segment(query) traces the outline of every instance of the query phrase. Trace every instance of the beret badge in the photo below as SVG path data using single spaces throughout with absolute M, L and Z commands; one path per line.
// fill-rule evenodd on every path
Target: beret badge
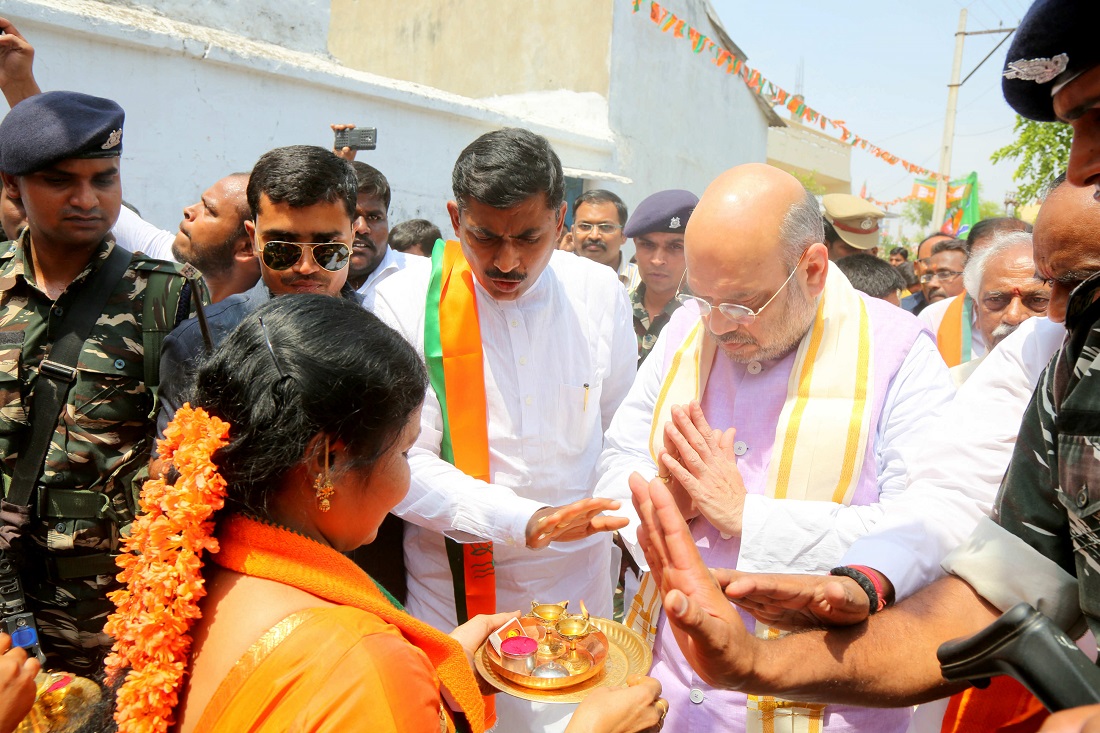
M 1051 58 L 1039 58 L 1027 60 L 1021 60 L 1008 63 L 1003 75 L 1007 79 L 1017 79 L 1025 81 L 1033 81 L 1039 84 L 1044 84 L 1053 80 L 1067 68 L 1069 59 L 1067 54 L 1063 53 Z
M 679 228 L 681 225 L 681 221 L 679 217 L 674 216 L 670 220 L 669 227 L 673 229 Z
M 104 150 L 108 150 L 117 146 L 121 143 L 123 129 L 119 128 L 111 132 L 106 142 L 99 147 Z

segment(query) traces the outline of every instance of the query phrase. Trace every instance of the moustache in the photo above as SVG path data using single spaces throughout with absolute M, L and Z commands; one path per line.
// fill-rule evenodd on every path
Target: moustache
M 70 207 L 67 207 L 61 210 L 61 218 L 68 218 L 72 217 L 83 218 L 103 218 L 103 211 L 97 207 L 91 210 L 82 210 L 74 209 Z
M 992 331 L 991 335 L 994 340 L 999 340 L 1011 334 L 1018 328 L 1019 324 L 1015 324 L 1001 323 Z
M 505 273 L 494 268 L 486 269 L 486 276 L 490 279 L 504 281 L 521 282 L 527 278 L 526 274 L 520 273 Z
M 304 283 L 313 283 L 319 285 L 323 285 L 327 282 L 325 278 L 318 277 L 311 275 L 290 275 L 279 278 L 285 286 L 292 286 Z
M 729 332 L 722 334 L 716 334 L 711 331 L 711 334 L 719 344 L 727 344 L 731 343 L 742 344 L 758 344 L 757 340 L 745 331 L 738 329 L 738 330 Z

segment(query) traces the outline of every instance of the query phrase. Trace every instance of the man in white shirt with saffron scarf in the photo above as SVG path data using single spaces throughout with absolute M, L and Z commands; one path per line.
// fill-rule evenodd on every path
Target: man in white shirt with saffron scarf
M 565 220 L 564 181 L 559 158 L 545 139 L 526 130 L 506 129 L 482 135 L 461 153 L 453 174 L 454 200 L 447 205 L 458 241 L 436 247 L 431 260 L 411 258 L 405 270 L 387 279 L 378 289 L 374 311 L 423 351 L 431 379 L 418 442 L 410 454 L 411 490 L 394 512 L 408 521 L 404 540 L 408 582 L 408 611 L 443 630 L 480 611 L 528 609 L 533 598 L 546 603 L 569 600 L 571 612 L 584 600 L 592 616 L 612 616 L 613 561 L 610 531 L 625 526 L 625 520 L 600 514 L 620 504 L 591 498 L 605 429 L 633 381 L 638 357 L 628 296 L 611 269 L 554 248 Z M 571 706 L 533 703 L 502 695 L 495 699 L 501 732 L 563 729 Z

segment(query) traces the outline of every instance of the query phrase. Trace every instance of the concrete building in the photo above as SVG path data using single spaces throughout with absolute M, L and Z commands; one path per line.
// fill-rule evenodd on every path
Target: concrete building
M 784 120 L 786 125 L 782 127 L 774 126 L 768 129 L 767 162 L 793 174 L 805 183 L 815 183 L 823 189 L 820 193 L 852 193 L 850 167 L 852 146 L 816 129 L 791 120 Z
M 235 0 L 5 0 L 2 11 L 36 47 L 35 71 L 43 89 L 70 89 L 115 98 L 127 111 L 123 172 L 124 194 L 152 222 L 174 231 L 184 207 L 212 182 L 231 171 L 247 171 L 265 150 L 297 142 L 331 146 L 330 122 L 378 127 L 378 149 L 358 158 L 383 170 L 394 187 L 391 222 L 422 216 L 448 229 L 444 204 L 450 196 L 450 171 L 460 150 L 480 133 L 507 125 L 528 127 L 550 138 L 568 171 L 571 195 L 593 186 L 614 189 L 632 206 L 657 189 L 679 187 L 699 193 L 718 172 L 739 163 L 768 160 L 768 128 L 785 124 L 742 83 L 692 53 L 684 40 L 657 32 L 645 12 L 634 14 L 629 0 L 561 0 L 552 4 L 515 3 L 511 0 L 405 0 Z M 682 0 L 676 13 L 732 52 L 743 56 L 721 28 L 707 0 Z

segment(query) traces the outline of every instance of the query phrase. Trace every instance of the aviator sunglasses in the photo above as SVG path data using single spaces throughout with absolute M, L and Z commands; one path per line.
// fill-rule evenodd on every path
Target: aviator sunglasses
M 310 248 L 313 259 L 319 266 L 328 271 L 335 272 L 344 268 L 349 261 L 351 249 L 349 245 L 339 241 L 316 243 L 300 243 L 280 241 L 270 241 L 262 244 L 260 253 L 263 262 L 270 270 L 283 271 L 294 266 L 302 257 L 304 248 Z

